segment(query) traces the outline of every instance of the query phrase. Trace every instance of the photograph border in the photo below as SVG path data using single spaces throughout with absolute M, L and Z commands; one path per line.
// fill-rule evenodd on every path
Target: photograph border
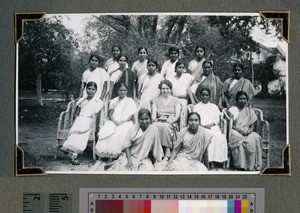
M 282 165 L 278 167 L 266 167 L 260 172 L 232 172 L 228 173 L 218 172 L 212 172 L 203 174 L 187 173 L 188 172 L 178 174 L 178 172 L 174 172 L 162 173 L 158 172 L 152 173 L 142 172 L 136 172 L 124 173 L 126 174 L 133 175 L 139 174 L 140 175 L 171 175 L 175 174 L 180 175 L 204 175 L 229 174 L 227 175 L 235 174 L 239 174 L 243 175 L 248 174 L 258 174 L 263 176 L 270 175 L 291 175 L 290 162 L 290 144 L 288 141 L 289 130 L 288 128 L 289 124 L 288 119 L 288 96 L 287 94 L 286 99 L 287 110 L 286 115 L 287 145 L 282 151 L 281 161 Z M 119 173 L 119 172 L 83 172 L 75 171 L 77 172 L 68 172 L 46 171 L 40 167 L 25 167 L 24 164 L 24 152 L 16 143 L 15 156 L 15 176 L 34 176 L 52 174 L 124 174 L 123 172 Z M 25 21 L 31 21 L 38 20 L 48 13 L 46 12 L 16 12 L 15 15 L 15 32 L 16 54 L 16 58 L 18 55 L 18 42 L 22 39 Z M 270 19 L 281 20 L 281 35 L 288 44 L 290 41 L 290 11 L 257 11 L 263 18 Z M 219 15 L 230 14 L 230 15 L 237 14 L 256 14 L 258 13 L 240 12 L 229 13 L 211 12 L 206 13 L 198 12 L 196 13 L 184 12 L 184 14 L 215 14 Z M 174 15 L 179 14 L 183 14 L 176 12 L 157 12 L 153 14 L 170 14 Z M 98 13 L 107 15 L 112 14 L 128 14 L 137 15 L 142 13 Z M 17 72 L 18 68 L 17 57 L 16 59 L 15 82 L 17 82 Z M 66 13 L 68 14 L 93 14 L 95 13 Z M 62 15 L 67 14 L 65 13 L 53 13 L 53 15 Z M 15 111 L 15 115 L 18 115 L 18 110 L 16 107 Z M 150 15 L 154 13 L 145 12 L 144 14 Z M 17 102 L 18 95 L 18 91 L 16 91 L 16 100 Z M 16 122 L 17 122 L 19 116 L 16 116 Z M 18 128 L 17 123 L 16 124 L 16 129 Z M 16 131 L 16 135 L 19 133 Z M 15 107 L 17 106 L 15 103 Z M 17 144 L 17 138 L 16 141 Z

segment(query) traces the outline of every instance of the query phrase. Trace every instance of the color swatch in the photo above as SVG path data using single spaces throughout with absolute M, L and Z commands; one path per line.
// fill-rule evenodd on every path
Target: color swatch
M 192 213 L 196 212 L 207 213 L 249 213 L 249 204 L 248 200 L 96 200 L 96 209 L 95 213 Z

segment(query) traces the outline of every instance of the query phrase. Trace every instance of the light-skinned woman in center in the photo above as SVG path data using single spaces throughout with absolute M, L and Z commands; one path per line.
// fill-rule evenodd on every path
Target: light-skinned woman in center
M 172 84 L 169 80 L 164 80 L 159 84 L 159 88 L 161 92 L 160 96 L 153 101 L 152 108 L 152 118 L 154 122 L 153 125 L 157 127 L 159 131 L 160 140 L 164 150 L 164 161 L 168 160 L 171 155 L 171 150 L 173 147 L 173 143 L 174 129 L 177 127 L 180 115 L 181 107 L 180 100 L 176 97 L 172 96 L 171 92 L 172 90 Z

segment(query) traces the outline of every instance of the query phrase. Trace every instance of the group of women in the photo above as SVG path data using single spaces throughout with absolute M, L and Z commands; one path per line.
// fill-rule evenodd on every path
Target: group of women
M 106 162 L 105 170 L 121 171 L 125 170 L 144 171 L 166 170 L 177 171 L 208 171 L 215 162 L 223 163 L 228 157 L 228 147 L 232 154 L 235 168 L 243 170 L 261 170 L 261 137 L 252 130 L 257 118 L 254 112 L 247 104 L 257 92 L 249 80 L 242 77 L 243 69 L 242 64 L 235 64 L 233 68 L 234 76 L 223 83 L 213 72 L 213 62 L 205 59 L 205 47 L 195 46 L 195 59 L 190 62 L 187 69 L 185 64 L 179 60 L 179 49 L 175 47 L 169 48 L 169 59 L 163 65 L 159 72 L 157 60 L 147 59 L 148 51 L 146 47 L 138 47 L 139 60 L 133 63 L 132 69 L 128 68 L 128 58 L 123 54 L 121 47 L 113 46 L 112 51 L 113 57 L 107 60 L 105 69 L 99 68 L 99 55 L 93 54 L 89 57 L 90 68 L 83 73 L 80 98 L 76 104 L 81 110 L 70 131 L 69 136 L 61 148 L 71 159 L 72 164 L 79 165 L 77 155 L 83 152 L 87 145 L 89 132 L 91 128 L 92 115 L 100 111 L 108 96 L 109 102 L 108 119 L 100 129 L 96 146 L 96 153 L 101 160 Z M 219 127 L 221 110 L 227 110 L 234 122 L 228 143 Z M 193 110 L 188 113 L 188 104 L 194 104 Z M 179 133 L 180 123 L 187 123 L 187 127 L 181 126 Z

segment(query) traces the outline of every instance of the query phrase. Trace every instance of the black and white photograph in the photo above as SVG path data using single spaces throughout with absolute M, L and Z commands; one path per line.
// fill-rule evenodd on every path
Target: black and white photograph
M 273 19 L 266 19 L 258 13 L 115 13 L 96 14 L 73 13 L 68 14 L 45 14 L 43 18 L 24 22 L 23 35 L 16 47 L 16 143 L 24 152 L 24 162 L 26 167 L 41 167 L 49 174 L 188 174 L 206 175 L 239 174 L 258 175 L 264 168 L 281 166 L 283 149 L 288 143 L 288 43 L 281 35 L 281 21 Z

